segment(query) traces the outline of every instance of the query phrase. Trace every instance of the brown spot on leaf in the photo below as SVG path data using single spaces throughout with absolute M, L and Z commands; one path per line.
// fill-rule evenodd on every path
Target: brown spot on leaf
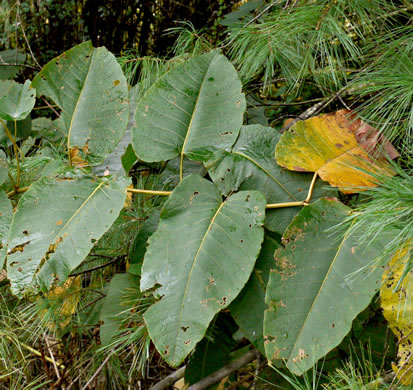
M 114 80 L 113 84 L 114 86 L 118 86 L 120 84 L 120 80 Z
M 62 220 L 58 220 L 60 221 L 56 222 L 56 225 L 62 225 L 63 221 Z
M 297 267 L 289 261 L 284 255 L 283 257 L 279 257 L 275 258 L 278 269 L 277 271 L 281 276 L 281 280 L 285 280 L 290 277 L 295 275 L 297 273 L 293 270 Z
M 307 355 L 304 350 L 300 348 L 299 351 L 298 356 L 292 359 L 292 360 L 294 363 L 302 361 L 304 358 L 308 357 L 308 353 Z
M 28 241 L 26 242 L 16 246 L 13 248 L 9 250 L 7 254 L 9 255 L 13 253 L 19 252 L 23 252 L 26 245 L 30 244 L 31 241 Z
M 340 148 L 344 147 L 343 146 L 342 144 L 338 143 L 337 144 L 336 142 L 335 147 Z
M 186 345 L 190 344 L 191 340 L 192 339 L 189 339 L 185 341 L 184 344 Z
M 294 167 L 293 169 L 298 172 L 308 172 L 306 169 L 298 166 L 294 166 Z

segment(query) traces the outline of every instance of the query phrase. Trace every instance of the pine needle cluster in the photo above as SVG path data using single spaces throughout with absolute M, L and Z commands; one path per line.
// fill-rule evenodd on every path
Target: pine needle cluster
M 359 114 L 367 121 L 392 140 L 402 138 L 405 146 L 411 148 L 413 140 L 413 25 L 408 25 L 393 30 L 373 42 L 366 47 L 365 51 L 374 57 L 370 67 L 352 82 L 353 94 L 361 99 L 368 99 L 358 107 Z
M 245 83 L 262 73 L 264 84 L 268 88 L 275 77 L 285 77 L 291 86 L 301 83 L 305 78 L 311 78 L 320 86 L 336 90 L 346 84 L 350 75 L 362 66 L 364 59 L 362 47 L 367 41 L 369 36 L 378 34 L 380 30 L 388 28 L 391 15 L 397 10 L 391 2 L 380 0 L 341 0 L 335 1 L 324 0 L 320 1 L 276 2 L 269 13 L 241 29 L 233 36 L 229 36 L 230 55 L 240 72 Z
M 409 156 L 404 163 L 408 166 L 403 169 L 400 164 L 392 163 L 393 168 L 397 174 L 392 177 L 381 175 L 375 175 L 375 179 L 377 183 L 377 187 L 368 188 L 362 196 L 366 198 L 356 209 L 347 222 L 351 222 L 350 233 L 358 235 L 361 243 L 367 241 L 371 244 L 375 241 L 387 242 L 384 250 L 376 260 L 378 265 L 384 265 L 394 256 L 400 256 L 403 252 L 404 256 L 400 261 L 412 259 L 413 251 L 413 159 Z M 413 264 L 410 260 L 407 264 L 405 271 L 406 273 L 413 269 Z

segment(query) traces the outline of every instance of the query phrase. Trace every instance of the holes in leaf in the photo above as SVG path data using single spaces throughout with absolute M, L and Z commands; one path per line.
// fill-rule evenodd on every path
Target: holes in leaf
M 22 232 L 24 235 L 28 235 L 29 234 L 27 230 L 25 230 Z
M 183 330 L 183 332 L 186 332 L 189 328 L 189 326 L 183 326 L 182 325 L 181 330 Z

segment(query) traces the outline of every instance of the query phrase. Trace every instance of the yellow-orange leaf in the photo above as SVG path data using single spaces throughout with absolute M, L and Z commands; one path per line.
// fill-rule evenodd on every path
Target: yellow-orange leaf
M 339 188 L 343 193 L 352 193 L 360 191 L 364 187 L 374 186 L 374 179 L 368 172 L 392 174 L 384 154 L 392 158 L 397 157 L 397 152 L 389 142 L 379 137 L 374 129 L 360 120 L 356 120 L 349 110 L 341 110 L 335 113 L 313 117 L 307 120 L 298 122 L 287 132 L 283 134 L 277 145 L 275 155 L 278 164 L 290 170 L 301 172 L 316 172 L 322 179 Z
M 396 291 L 395 290 L 404 272 L 405 267 L 408 261 L 408 243 L 390 262 L 383 275 L 383 285 L 380 291 L 381 303 L 383 314 L 393 332 L 398 337 L 398 360 L 397 365 L 393 363 L 393 369 L 401 383 L 406 386 L 411 384 L 413 371 L 413 275 L 413 271 L 408 272 L 400 284 Z

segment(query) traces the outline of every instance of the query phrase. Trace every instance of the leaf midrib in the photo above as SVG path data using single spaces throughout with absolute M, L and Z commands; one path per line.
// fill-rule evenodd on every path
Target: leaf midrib
M 183 161 L 185 152 L 185 148 L 192 128 L 192 124 L 196 114 L 201 94 L 202 94 L 205 83 L 205 80 L 212 63 L 216 56 L 213 56 L 205 72 L 201 82 L 200 87 L 191 117 L 188 127 L 188 130 L 184 139 L 180 156 L 180 164 L 181 168 L 183 165 Z
M 193 263 L 189 272 L 182 300 L 182 304 L 180 310 L 178 320 L 178 324 L 181 324 L 182 320 L 183 311 L 184 309 L 186 296 L 188 292 L 189 285 L 191 280 L 191 276 L 197 262 L 199 255 L 207 237 L 208 236 L 217 217 L 221 211 L 226 202 L 225 200 L 218 208 L 213 217 L 205 233 L 204 234 L 200 244 L 194 258 Z M 175 347 L 177 344 L 178 336 L 180 328 L 178 325 L 175 340 Z
M 297 336 L 290 353 L 288 357 L 288 363 L 291 360 L 293 353 L 297 347 L 300 338 L 307 322 L 321 293 L 328 278 L 338 257 L 347 238 L 348 234 L 346 234 L 338 247 L 334 257 L 324 278 L 313 301 L 311 306 Z
M 68 137 L 67 144 L 69 153 L 70 152 L 71 146 L 70 141 L 71 137 L 71 133 L 73 125 L 74 118 L 77 111 L 79 102 L 81 98 L 90 73 L 91 66 L 93 58 L 95 54 L 95 49 L 92 49 L 92 54 L 90 57 L 89 65 L 86 74 L 86 76 L 83 82 L 82 87 L 75 105 L 75 107 L 73 111 L 68 132 Z
M 76 211 L 68 220 L 55 236 L 49 245 L 50 248 L 50 245 L 56 244 L 57 240 L 61 234 L 71 222 L 80 212 L 84 207 L 92 198 L 95 194 L 104 184 L 104 182 L 101 182 L 92 192 L 81 205 Z M 33 275 L 33 280 L 34 280 L 36 276 L 40 271 L 42 267 L 41 263 L 40 262 L 35 272 Z

